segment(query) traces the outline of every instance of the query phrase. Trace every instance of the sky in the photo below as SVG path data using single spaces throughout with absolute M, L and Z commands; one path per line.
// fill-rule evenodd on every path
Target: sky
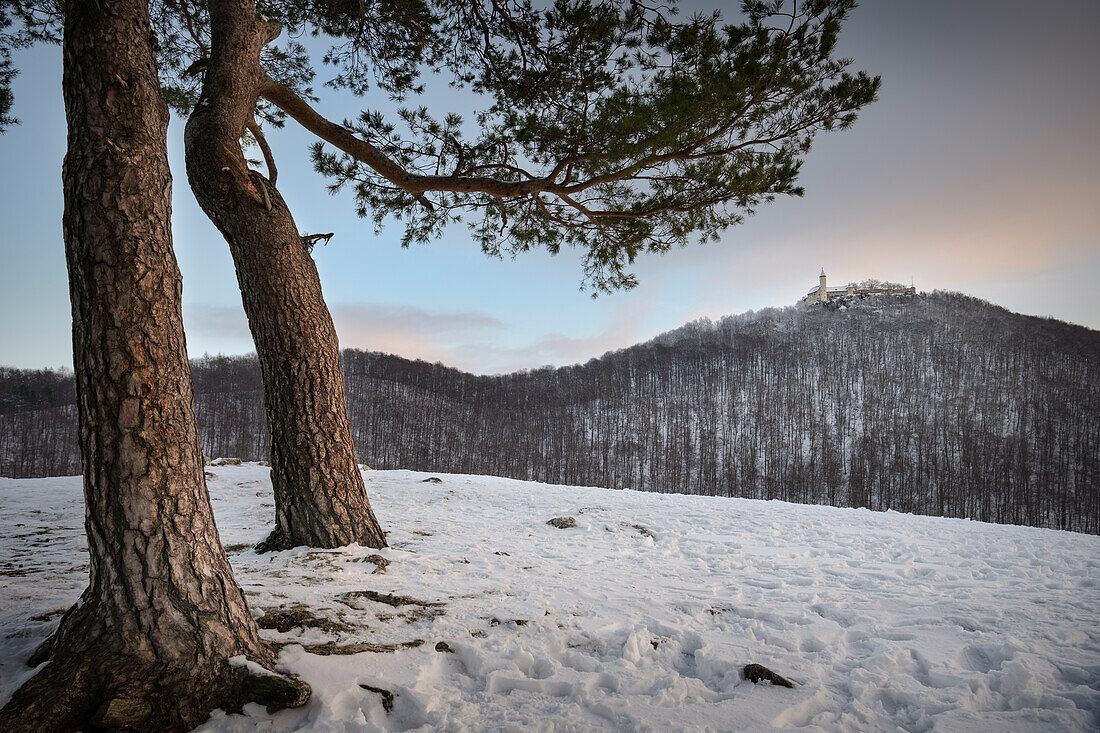
M 530 253 L 501 261 L 484 256 L 461 225 L 430 245 L 401 249 L 398 224 L 376 235 L 372 223 L 356 217 L 350 192 L 331 197 L 307 160 L 310 137 L 293 124 L 268 134 L 279 166 L 279 187 L 303 233 L 336 232 L 332 242 L 313 251 L 342 346 L 388 352 L 486 374 L 581 362 L 649 338 L 689 321 L 792 304 L 815 285 L 822 266 L 832 286 L 870 278 L 916 283 L 918 290 L 956 290 L 991 301 L 1011 310 L 1100 327 L 1100 1 L 1076 0 L 1050 5 L 1012 0 L 865 0 L 842 31 L 838 49 L 855 67 L 884 77 L 879 101 L 864 110 L 852 129 L 819 135 L 802 171 L 805 197 L 778 200 L 723 235 L 720 242 L 643 257 L 634 269 L 641 283 L 635 290 L 592 298 L 581 289 L 581 253 Z M 0 137 L 0 365 L 34 368 L 71 366 L 71 322 L 61 230 L 61 168 L 65 136 L 58 48 L 38 47 L 19 53 L 15 113 L 23 123 Z M 193 201 L 183 170 L 183 120 L 173 117 L 168 142 L 174 175 L 173 236 L 184 282 L 184 316 L 190 356 L 253 351 L 228 246 Z M 318 109 L 331 119 L 353 118 L 364 103 L 353 96 L 323 93 Z M 424 102 L 436 110 L 468 110 L 472 102 L 460 93 L 434 84 Z M 681 3 L 684 10 L 727 5 L 699 0 Z

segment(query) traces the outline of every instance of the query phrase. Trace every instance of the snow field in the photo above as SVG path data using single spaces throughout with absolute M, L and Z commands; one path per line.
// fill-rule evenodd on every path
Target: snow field
M 264 631 L 265 638 L 285 644 L 279 663 L 312 684 L 315 696 L 304 709 L 270 714 L 252 705 L 241 715 L 215 714 L 202 731 L 533 730 L 715 731 L 785 729 L 888 731 L 1074 731 L 1100 728 L 1100 538 L 1050 530 L 785 503 L 554 486 L 489 477 L 386 471 L 365 471 L 368 493 L 387 534 L 390 548 L 300 549 L 258 556 L 248 548 L 271 529 L 273 508 L 267 468 L 249 464 L 211 467 L 210 491 L 222 538 L 254 613 L 301 606 L 338 627 Z M 29 676 L 25 660 L 87 583 L 79 478 L 0 481 L 0 701 Z M 388 653 L 321 656 L 302 647 L 323 642 L 397 644 L 420 639 L 426 643 Z M 794 690 L 743 681 L 741 668 L 759 662 L 796 682 Z M 393 605 L 356 593 L 367 590 L 443 605 Z M 575 516 L 577 528 L 556 530 L 545 522 L 554 516 Z M 367 558 L 377 552 L 391 561 L 383 574 Z M 383 696 L 360 685 L 392 691 L 392 711 L 384 710 Z M 434 650 L 443 641 L 453 653 Z

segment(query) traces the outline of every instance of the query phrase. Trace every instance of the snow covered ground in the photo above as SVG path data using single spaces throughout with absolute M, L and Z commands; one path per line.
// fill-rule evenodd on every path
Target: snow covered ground
M 266 638 L 285 643 L 280 664 L 313 685 L 313 700 L 303 709 L 270 715 L 253 705 L 242 715 L 214 715 L 202 731 L 519 730 L 733 730 L 780 729 L 918 731 L 1097 730 L 1100 726 L 1100 538 L 1049 530 L 785 503 L 560 487 L 488 477 L 437 474 L 441 483 L 423 482 L 431 473 L 365 471 L 368 492 L 392 546 L 380 553 L 392 563 L 380 574 L 367 558 L 376 551 L 354 547 L 331 551 L 302 549 L 260 556 L 248 550 L 271 526 L 272 497 L 266 468 L 248 465 L 214 467 L 210 487 L 222 537 L 254 612 L 300 606 L 342 627 L 264 631 Z M 0 702 L 28 676 L 24 661 L 86 584 L 79 478 L 0 480 Z M 416 640 L 424 644 L 387 653 L 321 656 L 302 647 L 323 642 L 397 644 Z M 795 689 L 745 682 L 740 670 L 752 661 L 793 679 Z M 400 595 L 443 605 L 389 605 L 357 592 Z M 575 516 L 577 527 L 558 530 L 545 522 L 555 516 Z M 394 693 L 387 714 L 383 695 L 361 685 Z M 435 651 L 441 640 L 454 652 Z

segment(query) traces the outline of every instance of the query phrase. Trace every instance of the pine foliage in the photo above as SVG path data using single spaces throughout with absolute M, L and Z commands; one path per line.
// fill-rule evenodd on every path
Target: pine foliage
M 662 252 L 690 241 L 709 241 L 777 196 L 801 195 L 798 171 L 818 132 L 851 126 L 859 109 L 876 99 L 879 78 L 848 70 L 852 61 L 835 56 L 836 39 L 854 0 L 743 2 L 739 22 L 729 23 L 718 12 L 679 19 L 676 6 L 628 0 L 557 0 L 536 5 L 528 0 L 425 0 L 333 2 L 273 0 L 257 3 L 258 12 L 287 29 L 281 41 L 265 49 L 262 71 L 279 89 L 260 103 L 259 116 L 278 126 L 297 114 L 286 102 L 317 102 L 316 75 L 325 70 L 323 86 L 350 90 L 374 106 L 335 126 L 336 135 L 314 143 L 311 158 L 334 192 L 351 189 L 357 212 L 380 228 L 396 219 L 404 228 L 403 245 L 430 242 L 456 223 L 465 223 L 484 252 L 497 257 L 538 249 L 578 248 L 584 255 L 584 283 L 596 291 L 631 287 L 637 282 L 628 267 L 641 252 Z M 161 49 L 164 90 L 171 104 L 184 113 L 197 101 L 203 60 L 210 52 L 209 18 L 202 0 L 159 0 L 152 6 Z M 478 109 L 469 119 L 431 103 L 424 84 L 449 84 L 468 93 Z M 301 38 L 308 33 L 328 48 L 316 63 Z M 386 114 L 380 106 L 395 99 L 405 106 Z

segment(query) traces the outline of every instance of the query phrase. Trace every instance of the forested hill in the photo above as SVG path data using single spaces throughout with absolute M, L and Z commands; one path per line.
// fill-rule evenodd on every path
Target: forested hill
M 343 355 L 352 423 L 361 461 L 373 467 L 489 474 L 567 484 L 788 500 L 961 517 L 1100 533 L 1100 332 L 1061 322 L 1018 315 L 959 294 L 935 293 L 916 296 L 880 296 L 758 312 L 690 324 L 645 343 L 579 365 L 488 377 L 384 354 L 348 351 Z M 5 370 L 0 374 L 1 475 L 31 476 L 78 472 L 71 377 L 54 373 Z M 250 356 L 196 360 L 193 368 L 205 453 L 255 460 L 267 457 L 259 368 Z

